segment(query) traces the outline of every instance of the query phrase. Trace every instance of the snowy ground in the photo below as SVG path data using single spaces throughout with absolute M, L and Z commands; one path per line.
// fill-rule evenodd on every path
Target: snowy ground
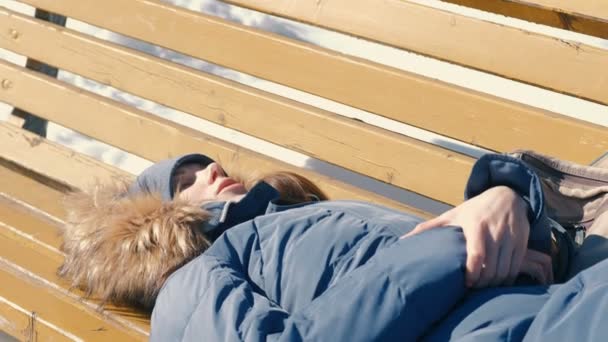
M 486 74 L 429 58 L 372 43 L 359 39 L 224 4 L 214 0 L 165 0 L 170 3 L 276 33 L 396 67 L 469 88 L 503 97 L 603 125 L 608 127 L 608 107 Z M 406 192 L 318 161 L 313 162 L 310 158 L 171 109 L 164 107 L 69 73 L 60 71 L 60 79 L 186 125 L 226 140 L 252 147 L 256 150 L 296 165 L 312 167 L 322 172 L 351 182 L 401 201 L 413 204 L 434 212 L 444 210 L 444 206 Z M 366 122 L 429 142 L 444 146 L 477 157 L 485 152 L 481 149 L 340 104 L 198 60 L 155 46 L 147 44 L 73 20 L 68 19 L 68 27 L 125 45 L 198 69 L 339 113 L 346 116 L 356 117 Z M 49 124 L 48 138 L 136 174 L 151 163 L 150 162 L 90 139 L 58 125 Z M 494 15 L 432 0 L 417 0 L 422 3 L 493 21 L 538 31 L 568 39 L 574 39 L 597 46 L 608 47 L 608 41 Z M 0 5 L 27 14 L 33 14 L 34 9 L 13 0 L 0 0 Z M 0 57 L 21 65 L 25 65 L 25 58 L 0 49 Z M 12 109 L 0 102 L 0 120 L 5 119 Z

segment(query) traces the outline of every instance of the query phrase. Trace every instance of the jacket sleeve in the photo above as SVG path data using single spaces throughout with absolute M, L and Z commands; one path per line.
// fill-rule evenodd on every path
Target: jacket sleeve
M 552 287 L 554 291 L 549 299 L 535 317 L 525 336 L 524 341 L 605 341 L 608 334 L 608 316 L 606 312 L 606 303 L 608 303 L 608 260 L 604 260 L 577 275 L 564 284 Z
M 548 254 L 550 253 L 551 233 L 551 227 L 545 223 L 544 216 L 544 198 L 541 183 L 538 175 L 521 160 L 506 155 L 494 154 L 486 154 L 480 158 L 474 165 L 465 190 L 465 199 L 471 198 L 480 194 L 491 187 L 500 186 L 508 186 L 520 195 L 528 205 L 528 217 L 531 229 L 529 239 L 528 247 Z
M 190 341 L 330 341 L 415 340 L 452 308 L 465 292 L 464 282 L 465 246 L 461 229 L 450 228 L 429 231 L 396 242 L 376 253 L 368 262 L 351 272 L 298 312 L 288 312 L 266 297 L 263 290 L 248 280 L 246 269 L 251 262 L 262 262 L 233 254 L 222 261 L 211 255 L 203 255 L 173 275 L 161 292 L 152 318 L 151 341 L 179 340 Z M 251 247 L 254 243 L 239 236 L 224 234 L 218 241 L 234 253 Z M 184 312 L 175 312 L 182 309 L 179 301 L 196 301 Z M 187 289 L 188 281 L 197 284 L 195 293 Z

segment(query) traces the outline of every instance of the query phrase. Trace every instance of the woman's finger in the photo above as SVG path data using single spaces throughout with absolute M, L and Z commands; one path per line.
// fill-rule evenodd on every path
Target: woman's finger
M 517 277 L 520 272 L 524 258 L 526 254 L 526 250 L 524 246 L 524 248 L 513 248 L 510 268 L 508 278 L 506 281 L 506 285 L 510 286 L 514 284 Z
M 486 254 L 485 240 L 482 234 L 476 234 L 471 237 L 467 237 L 466 246 L 467 253 L 466 268 L 466 274 L 465 278 L 467 287 L 473 287 L 478 282 L 482 269 L 482 265 L 484 264 L 486 257 L 485 252 Z
M 494 239 L 488 234 L 483 234 L 485 237 L 485 243 L 484 247 L 486 256 L 483 262 L 483 266 L 478 280 L 474 285 L 475 288 L 483 288 L 488 286 L 495 276 L 498 262 L 498 255 L 499 249 L 498 245 Z M 475 235 L 481 235 L 480 233 Z
M 449 223 L 445 215 L 449 213 L 448 211 L 444 214 L 429 220 L 423 222 L 417 225 L 413 230 L 406 234 L 400 237 L 400 239 L 406 238 L 413 235 L 417 234 L 430 229 L 443 226 L 450 224 Z
M 497 264 L 496 273 L 493 280 L 490 283 L 491 286 L 498 286 L 504 284 L 508 279 L 510 272 L 512 260 L 513 252 L 513 242 L 512 237 L 508 236 L 504 238 L 503 237 L 497 257 Z
M 528 249 L 526 252 L 525 260 L 539 264 L 541 268 L 547 282 L 552 284 L 554 280 L 553 277 L 553 272 L 552 261 L 550 256 L 544 253 L 536 251 L 537 250 Z
M 547 280 L 545 274 L 545 272 L 541 264 L 534 261 L 526 260 L 522 263 L 521 272 L 530 276 L 535 279 L 541 284 L 547 284 Z

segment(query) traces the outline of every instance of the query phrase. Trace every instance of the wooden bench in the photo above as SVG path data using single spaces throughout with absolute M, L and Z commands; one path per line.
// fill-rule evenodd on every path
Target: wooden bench
M 486 149 L 501 152 L 525 147 L 587 165 L 608 150 L 608 129 L 601 125 L 542 109 L 311 44 L 154 0 L 20 0 L 25 5 L 91 24 L 197 58 Z M 43 63 L 247 134 L 448 205 L 461 203 L 464 184 L 475 158 L 443 146 L 431 144 L 366 123 L 115 44 L 0 6 L 0 47 Z M 145 340 L 150 329 L 147 315 L 129 308 L 106 306 L 101 311 L 94 299 L 82 299 L 80 290 L 72 289 L 55 274 L 63 258 L 57 231 L 66 219 L 61 203 L 64 192 L 85 188 L 92 180 L 131 179 L 133 175 L 4 121 L 0 124 L 0 329 L 21 340 Z M 608 110 L 608 44 L 566 39 L 410 1 L 338 0 L 334 1 L 230 0 L 234 4 L 359 37 L 594 102 L 602 110 Z M 299 168 L 252 150 L 252 146 L 239 146 L 15 64 L 0 59 L 0 101 L 26 113 L 53 122 L 151 161 L 198 150 L 220 160 L 235 161 L 244 168 L 264 171 L 284 169 L 300 172 L 319 184 L 332 198 L 360 199 L 384 204 L 430 218 L 429 211 L 350 184 L 308 168 Z M 495 1 L 455 1 L 451 2 L 608 39 L 608 2 L 555 0 Z

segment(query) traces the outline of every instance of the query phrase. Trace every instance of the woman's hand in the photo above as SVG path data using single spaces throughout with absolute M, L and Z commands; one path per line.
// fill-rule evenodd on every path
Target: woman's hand
M 549 270 L 545 269 L 547 264 L 535 253 L 526 252 L 530 228 L 527 216 L 527 206 L 524 200 L 510 188 L 503 186 L 498 186 L 492 188 L 433 219 L 419 224 L 414 230 L 402 237 L 406 237 L 433 228 L 448 226 L 461 226 L 465 235 L 467 252 L 466 271 L 466 286 L 479 288 L 504 284 L 512 284 L 519 273 L 523 270 L 540 280 L 549 281 L 551 269 L 549 261 Z M 521 269 L 526 256 L 526 261 Z
M 551 257 L 547 254 L 530 249 L 528 249 L 525 256 L 521 267 L 520 274 L 526 274 L 530 276 L 541 284 L 552 284 L 554 280 L 553 275 L 553 269 Z

